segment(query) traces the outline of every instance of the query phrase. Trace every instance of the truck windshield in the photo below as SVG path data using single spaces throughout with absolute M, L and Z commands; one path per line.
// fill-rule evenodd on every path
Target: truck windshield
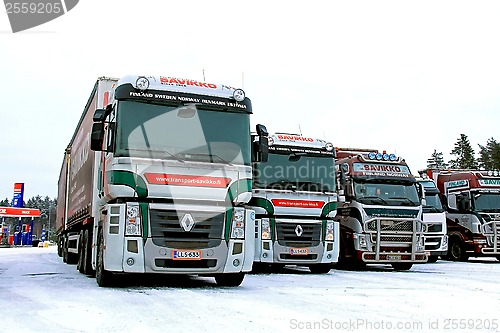
M 474 193 L 474 204 L 475 210 L 479 211 L 490 212 L 500 212 L 500 194 L 486 193 Z
M 250 130 L 249 115 L 245 113 L 236 113 L 210 110 L 206 110 L 193 104 L 181 107 L 143 103 L 131 101 L 119 101 L 117 112 L 117 126 L 115 156 L 137 157 L 163 159 L 174 159 L 180 161 L 191 161 L 230 164 L 250 164 Z
M 335 171 L 334 160 L 332 156 L 306 156 L 308 155 L 299 156 L 284 154 L 270 153 L 267 162 L 257 162 L 253 170 L 254 174 L 254 188 L 265 188 L 281 190 L 324 192 L 334 192 L 335 188 Z
M 438 193 L 426 193 L 425 196 L 426 205 L 424 206 L 423 211 L 426 213 L 440 213 L 444 211 L 444 209 L 440 200 L 439 195 Z
M 361 182 L 354 182 L 355 199 L 364 204 L 381 205 L 388 205 L 392 206 L 396 205 L 411 206 L 416 206 L 421 205 L 416 187 L 413 183 L 383 183 Z

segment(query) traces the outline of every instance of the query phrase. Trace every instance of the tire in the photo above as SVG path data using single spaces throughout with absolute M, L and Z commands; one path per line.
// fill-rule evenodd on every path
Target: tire
M 437 262 L 438 258 L 438 256 L 430 255 L 432 256 L 428 256 L 428 260 L 427 263 L 433 263 Z
M 80 245 L 79 254 L 78 268 L 79 272 L 86 275 L 92 275 L 91 258 L 91 247 L 89 239 L 89 230 L 83 230 L 82 233 Z
M 62 254 L 62 258 L 64 263 L 68 263 L 68 253 L 66 245 L 67 244 L 66 237 L 64 237 L 61 242 L 62 244 L 61 243 L 62 250 L 61 248 Z
M 405 271 L 410 270 L 413 265 L 413 263 L 401 262 L 399 263 L 392 263 L 391 266 L 392 266 L 394 270 L 399 271 Z
M 59 257 L 62 257 L 62 244 L 61 244 L 62 242 L 61 237 L 58 237 L 57 242 L 57 253 Z
M 245 274 L 243 273 L 228 273 L 224 274 L 219 274 L 215 276 L 215 280 L 217 284 L 218 285 L 224 287 L 236 287 L 240 285 L 243 281 Z
M 92 266 L 92 235 L 90 231 L 85 229 L 84 234 L 84 247 L 85 259 L 83 263 L 84 265 L 83 270 L 83 274 L 88 275 L 93 275 L 94 273 Z
M 257 273 L 255 274 L 262 273 L 270 273 L 271 271 L 271 265 L 266 263 L 256 262 L 254 262 L 252 266 L 252 273 Z
M 80 234 L 79 238 L 78 253 L 78 258 L 77 269 L 80 273 L 84 274 L 84 263 L 85 259 L 84 244 L 84 235 L 83 237 L 84 231 L 81 231 Z
M 342 270 L 357 271 L 366 269 L 366 263 L 362 261 L 358 261 L 354 256 L 354 250 L 352 246 L 350 248 L 350 257 L 347 256 L 348 250 L 346 247 L 345 243 L 341 241 L 340 243 L 339 256 L 338 261 L 335 265 L 335 268 Z
M 102 232 L 100 232 L 98 238 L 98 245 L 97 243 L 98 249 L 97 255 L 96 272 L 96 281 L 99 287 L 108 287 L 112 285 L 112 281 L 113 277 L 111 272 L 105 270 L 104 265 L 104 253 L 103 255 L 104 240 Z
M 467 261 L 468 259 L 468 254 L 466 253 L 465 246 L 462 240 L 458 237 L 453 237 L 450 241 L 449 245 L 448 254 L 447 256 L 449 260 L 454 261 Z
M 310 272 L 314 274 L 327 274 L 331 270 L 331 266 L 328 264 L 317 264 L 315 265 L 310 265 L 309 268 Z

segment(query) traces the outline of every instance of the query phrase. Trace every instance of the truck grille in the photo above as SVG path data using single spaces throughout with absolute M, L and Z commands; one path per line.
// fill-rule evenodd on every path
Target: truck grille
M 387 231 L 407 231 L 412 232 L 413 230 L 413 222 L 411 221 L 401 221 L 385 220 L 381 220 L 381 230 L 382 232 Z M 367 229 L 370 231 L 377 231 L 377 221 L 375 220 L 367 224 Z
M 411 243 L 412 241 L 412 236 L 410 235 L 381 235 L 381 242 L 396 243 Z M 371 234 L 371 238 L 374 243 L 376 242 L 376 234 Z
M 189 260 L 183 260 L 161 259 L 155 259 L 155 266 L 159 267 L 168 268 L 177 268 L 196 269 L 211 268 L 216 267 L 217 263 L 216 259 Z
M 158 246 L 183 249 L 197 249 L 217 247 L 221 244 L 224 226 L 224 221 L 225 213 L 202 212 L 196 211 L 157 210 L 150 210 L 151 235 L 154 244 Z M 178 219 L 189 213 L 195 222 L 191 230 L 185 231 Z
M 280 254 L 280 259 L 283 260 L 317 260 L 317 254 L 298 255 L 284 254 Z
M 321 223 L 282 223 L 276 222 L 276 232 L 277 236 L 278 244 L 283 246 L 298 247 L 309 247 L 318 246 L 320 242 L 321 238 Z M 296 229 L 299 224 L 302 229 L 302 233 L 299 237 L 296 232 Z

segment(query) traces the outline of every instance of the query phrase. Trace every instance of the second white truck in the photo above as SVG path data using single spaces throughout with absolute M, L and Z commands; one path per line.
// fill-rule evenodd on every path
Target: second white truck
M 335 182 L 335 163 L 333 145 L 325 141 L 293 134 L 276 134 L 269 137 L 268 160 L 253 163 L 253 190 L 249 208 L 255 211 L 255 252 L 254 267 L 291 265 L 306 266 L 314 273 L 326 273 L 331 269 L 331 264 L 337 262 L 339 251 L 339 223 L 334 220 L 337 207 L 337 198 Z M 258 137 L 254 137 L 254 153 L 259 151 Z
M 423 207 L 423 220 L 427 225 L 427 231 L 425 234 L 425 249 L 428 255 L 428 262 L 431 263 L 436 262 L 440 256 L 443 257 L 447 255 L 448 247 L 447 225 L 446 220 L 446 213 L 440 198 L 440 193 L 434 181 L 422 173 L 423 178 L 417 178 L 417 182 L 422 186 L 425 199 Z

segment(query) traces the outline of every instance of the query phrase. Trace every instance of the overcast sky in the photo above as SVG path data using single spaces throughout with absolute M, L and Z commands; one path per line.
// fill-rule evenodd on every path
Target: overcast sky
M 243 87 L 253 104 L 253 124 L 264 123 L 270 132 L 292 132 L 327 139 L 337 146 L 387 150 L 405 158 L 414 174 L 425 166 L 434 149 L 443 153 L 446 161 L 461 133 L 466 134 L 475 151 L 491 137 L 499 140 L 500 94 L 500 1 L 247 1 L 81 0 L 75 8 L 62 17 L 24 32 L 12 34 L 7 16 L 2 9 L 0 16 L 0 198 L 12 200 L 14 182 L 25 182 L 25 200 L 35 195 L 56 197 L 58 178 L 65 148 L 69 142 L 97 77 L 104 76 L 119 77 L 129 74 L 160 75 L 202 80 L 204 70 L 207 81 Z

